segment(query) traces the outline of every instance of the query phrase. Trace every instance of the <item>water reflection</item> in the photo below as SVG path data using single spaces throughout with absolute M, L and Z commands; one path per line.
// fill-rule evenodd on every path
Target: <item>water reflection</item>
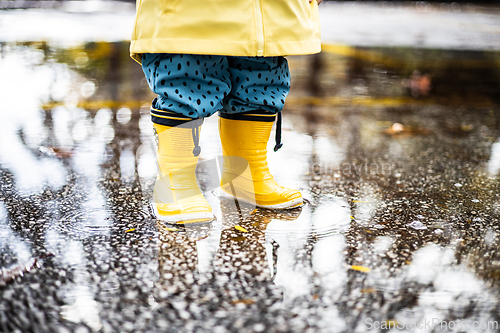
M 1 80 L 0 123 L 0 309 L 0 331 L 147 331 L 261 331 L 364 332 L 368 323 L 413 323 L 423 320 L 467 323 L 498 321 L 499 250 L 498 145 L 500 130 L 498 53 L 400 49 L 332 48 L 315 57 L 290 57 L 294 79 L 283 128 L 285 147 L 269 157 L 270 168 L 280 182 L 300 189 L 309 203 L 300 210 L 280 214 L 237 204 L 211 194 L 218 181 L 208 164 L 222 152 L 216 140 L 216 118 L 207 120 L 201 140 L 203 150 L 198 174 L 201 186 L 219 219 L 212 224 L 195 228 L 155 224 L 148 207 L 156 173 L 148 108 L 151 97 L 140 70 L 128 57 L 126 43 L 91 43 L 65 50 L 42 43 L 2 45 L 0 69 L 9 80 Z M 437 326 L 426 331 L 447 331 Z
M 277 243 L 271 241 L 271 257 L 267 258 L 265 231 L 270 220 L 290 221 L 296 219 L 300 212 L 300 208 L 293 211 L 282 213 L 257 209 L 243 204 L 236 204 L 236 211 L 234 201 L 222 199 L 220 204 L 222 213 L 222 229 L 218 246 L 209 271 L 201 274 L 198 269 L 198 252 L 196 242 L 208 236 L 211 226 L 191 227 L 166 227 L 159 224 L 159 233 L 160 239 L 158 256 L 159 266 L 159 278 L 156 286 L 155 299 L 158 304 L 153 316 L 151 327 L 159 327 L 174 331 L 194 331 L 211 327 L 226 327 L 241 331 L 266 331 L 273 329 L 280 331 L 304 331 L 307 325 L 305 320 L 279 306 L 283 298 L 283 292 L 273 283 L 277 270 Z M 281 319 L 280 323 L 275 322 L 276 315 Z

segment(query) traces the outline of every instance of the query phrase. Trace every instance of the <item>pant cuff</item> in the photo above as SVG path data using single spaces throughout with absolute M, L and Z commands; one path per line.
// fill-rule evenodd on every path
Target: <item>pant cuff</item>
M 237 120 L 255 121 L 268 122 L 274 122 L 276 118 L 276 114 L 265 111 L 251 111 L 253 112 L 239 113 L 231 114 L 219 112 L 219 117 L 226 119 Z
M 157 109 L 152 106 L 150 109 L 151 118 L 152 122 L 161 125 L 173 127 L 186 124 L 190 127 L 195 127 L 199 126 L 203 123 L 203 119 L 196 119 L 190 118 L 184 115 L 171 111 Z M 156 98 L 151 105 L 156 105 Z

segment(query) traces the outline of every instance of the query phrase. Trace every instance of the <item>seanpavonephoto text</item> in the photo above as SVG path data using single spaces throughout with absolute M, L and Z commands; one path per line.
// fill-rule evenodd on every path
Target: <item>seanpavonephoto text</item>
M 446 321 L 435 318 L 428 319 L 426 318 L 415 322 L 396 321 L 394 320 L 378 321 L 368 318 L 364 320 L 366 329 L 391 329 L 395 328 L 400 329 L 432 329 L 438 327 L 442 330 L 455 330 L 466 331 L 471 328 L 485 330 L 498 330 L 499 326 L 498 321 L 471 321 L 456 319 L 458 320 Z

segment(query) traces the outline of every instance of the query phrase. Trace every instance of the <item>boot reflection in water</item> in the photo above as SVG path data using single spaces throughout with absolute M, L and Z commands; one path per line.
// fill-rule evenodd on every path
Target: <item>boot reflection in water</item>
M 183 299 L 188 299 L 195 285 L 200 285 L 198 269 L 198 254 L 196 245 L 196 241 L 207 238 L 211 230 L 211 225 L 197 225 L 192 227 L 188 226 L 184 227 L 182 226 L 170 228 L 158 223 L 159 233 L 158 266 L 159 274 L 158 287 L 163 291 L 159 294 L 165 294 L 169 297 L 175 296 L 179 296 Z
M 276 267 L 273 267 L 273 272 L 271 272 L 265 246 L 265 232 L 269 223 L 274 219 L 279 219 L 285 221 L 295 220 L 301 212 L 301 208 L 281 212 L 272 210 L 268 210 L 256 208 L 252 205 L 239 202 L 234 199 L 221 200 L 221 209 L 223 216 L 223 229 L 221 235 L 219 247 L 216 257 L 215 265 L 221 273 L 229 275 L 231 281 L 241 281 L 242 284 L 249 284 L 268 283 L 272 281 L 276 272 Z M 273 266 L 275 266 L 277 258 L 277 243 L 270 242 L 273 244 Z
M 250 205 L 240 204 L 232 200 L 221 200 L 221 207 L 224 221 L 218 249 L 212 265 L 213 269 L 206 273 L 200 274 L 197 269 L 198 257 L 196 242 L 209 234 L 211 228 L 197 229 L 195 225 L 186 225 L 186 229 L 182 227 L 168 228 L 159 223 L 160 239 L 158 256 L 159 268 L 159 276 L 154 295 L 158 305 L 154 311 L 148 328 L 167 325 L 172 332 L 176 330 L 185 331 L 186 325 L 191 325 L 190 331 L 209 329 L 216 326 L 235 327 L 236 322 L 250 329 L 256 323 L 260 323 L 266 327 L 277 325 L 272 321 L 278 316 L 284 317 L 286 325 L 292 326 L 287 331 L 300 331 L 308 325 L 294 314 L 272 306 L 283 299 L 282 291 L 274 285 L 273 280 L 276 273 L 277 257 L 277 245 L 273 250 L 273 269 L 271 270 L 267 257 L 265 246 L 265 230 L 272 219 L 295 220 L 300 214 L 300 208 L 283 212 L 258 209 Z

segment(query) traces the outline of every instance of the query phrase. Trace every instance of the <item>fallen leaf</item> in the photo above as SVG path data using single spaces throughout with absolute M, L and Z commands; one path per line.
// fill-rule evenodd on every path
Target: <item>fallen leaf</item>
M 361 293 L 372 293 L 376 291 L 376 289 L 374 288 L 363 288 L 365 289 L 361 289 Z
M 368 267 L 356 265 L 354 265 L 350 267 L 351 269 L 362 272 L 367 273 L 371 271 L 372 270 Z
M 41 146 L 39 149 L 40 152 L 48 156 L 60 158 L 68 158 L 72 156 L 73 152 L 70 150 L 62 148 Z
M 234 300 L 230 302 L 235 305 L 236 304 L 248 304 L 246 305 L 254 304 L 255 302 L 255 300 L 251 299 L 243 299 L 239 300 Z
M 136 230 L 135 229 L 135 228 L 132 228 L 125 231 L 125 233 L 131 232 Z
M 242 232 L 249 232 L 244 228 L 242 227 L 237 225 L 236 227 L 235 225 L 235 229 Z

